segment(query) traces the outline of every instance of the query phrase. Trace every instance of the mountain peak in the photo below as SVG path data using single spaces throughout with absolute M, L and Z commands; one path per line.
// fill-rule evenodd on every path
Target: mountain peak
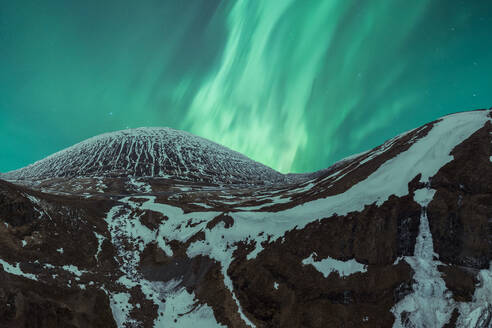
M 14 180 L 25 180 L 54 178 L 95 177 L 157 177 L 218 183 L 273 183 L 285 181 L 284 175 L 237 152 L 206 139 L 187 132 L 166 127 L 144 127 L 106 133 L 90 138 L 66 149 L 60 151 L 26 167 L 6 173 L 4 177 Z

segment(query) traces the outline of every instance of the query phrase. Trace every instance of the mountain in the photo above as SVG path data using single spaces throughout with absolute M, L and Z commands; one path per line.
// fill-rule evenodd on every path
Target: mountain
M 212 146 L 219 150 L 198 161 L 192 154 L 204 154 L 203 148 L 210 145 L 206 140 L 180 149 L 180 143 L 191 144 L 195 137 L 179 132 L 182 138 L 160 136 L 144 145 L 152 130 L 123 131 L 91 139 L 23 169 L 7 174 L 8 181 L 0 181 L 0 269 L 0 327 L 458 327 L 492 327 L 492 317 L 492 125 L 491 110 L 478 110 L 449 115 L 402 134 L 369 151 L 347 158 L 324 170 L 299 176 L 280 175 L 220 146 Z M 150 163 L 150 151 L 139 157 L 140 149 L 159 149 L 166 143 L 166 158 L 187 158 L 167 164 L 161 160 Z M 258 183 L 263 172 L 270 177 L 267 184 Z M 222 168 L 230 170 L 235 179 L 226 179 Z M 187 167 L 169 175 L 169 167 L 181 167 Z M 110 159 L 119 153 L 125 164 Z
M 164 178 L 175 177 L 196 182 L 235 183 L 277 183 L 285 180 L 283 175 L 266 166 L 254 161 L 239 153 L 208 140 L 183 131 L 176 130 L 169 128 L 138 128 L 103 134 L 89 139 L 52 155 L 29 166 L 6 174 L 4 178 L 18 180 L 38 180 L 54 178 L 105 177 L 159 177 Z

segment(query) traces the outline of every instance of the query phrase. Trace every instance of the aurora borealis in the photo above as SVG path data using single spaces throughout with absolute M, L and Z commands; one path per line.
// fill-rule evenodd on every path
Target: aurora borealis
M 96 134 L 130 127 L 151 126 L 168 126 L 189 131 L 222 144 L 283 172 L 303 172 L 321 169 L 346 156 L 369 149 L 400 133 L 452 112 L 492 106 L 492 2 L 445 0 L 421 1 L 385 0 L 363 1 L 356 0 L 194 1 L 26 1 L 0 1 L 0 104 L 1 172 L 21 167 Z

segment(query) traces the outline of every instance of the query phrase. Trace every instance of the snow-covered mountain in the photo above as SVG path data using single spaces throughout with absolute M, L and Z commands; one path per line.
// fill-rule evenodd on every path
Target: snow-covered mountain
M 167 178 L 171 177 L 198 182 L 231 183 L 277 183 L 287 180 L 283 175 L 264 165 L 254 161 L 239 153 L 211 141 L 186 132 L 169 128 L 138 128 L 103 134 L 89 139 L 54 154 L 27 167 L 4 174 L 4 178 L 18 180 L 38 180 L 50 178 L 113 177 L 160 177 Z
M 483 328 L 492 326 L 492 150 L 492 118 L 489 109 L 449 115 L 402 134 L 369 151 L 348 158 L 324 170 L 268 185 L 234 183 L 220 186 L 214 183 L 216 174 L 208 171 L 207 179 L 180 179 L 179 175 L 164 179 L 143 172 L 152 168 L 139 158 L 128 140 L 118 141 L 127 165 L 96 164 L 94 171 L 66 169 L 72 164 L 52 164 L 56 168 L 51 174 L 43 160 L 24 170 L 39 173 L 43 181 L 37 184 L 35 173 L 16 176 L 30 181 L 0 182 L 0 269 L 0 326 L 11 327 L 451 327 Z M 63 153 L 50 156 L 65 159 L 53 163 L 71 163 L 71 157 L 92 158 L 95 163 L 114 147 L 109 141 L 88 156 L 80 145 L 69 155 Z M 121 167 L 128 168 L 125 174 L 115 174 Z M 90 146 L 100 143 L 88 140 Z

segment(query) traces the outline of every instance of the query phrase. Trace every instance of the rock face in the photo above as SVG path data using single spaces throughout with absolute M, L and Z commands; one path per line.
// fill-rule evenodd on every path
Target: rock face
M 398 136 L 369 151 L 344 160 L 325 170 L 292 178 L 283 176 L 224 148 L 199 162 L 179 144 L 184 139 L 167 142 L 167 158 L 187 158 L 173 162 L 172 168 L 187 163 L 171 177 L 160 176 L 166 166 L 160 161 L 149 161 L 150 149 L 161 149 L 150 140 L 145 146 L 137 144 L 146 138 L 122 137 L 127 131 L 93 139 L 8 175 L 10 182 L 0 181 L 0 327 L 253 327 L 492 327 L 492 123 L 490 111 L 480 110 L 450 115 Z M 261 178 L 269 175 L 270 185 L 251 184 Z M 204 142 L 192 149 L 193 154 L 201 154 Z M 127 163 L 109 159 L 116 153 Z M 198 163 L 208 163 L 208 168 L 200 170 Z M 234 179 L 223 179 L 227 170 Z

